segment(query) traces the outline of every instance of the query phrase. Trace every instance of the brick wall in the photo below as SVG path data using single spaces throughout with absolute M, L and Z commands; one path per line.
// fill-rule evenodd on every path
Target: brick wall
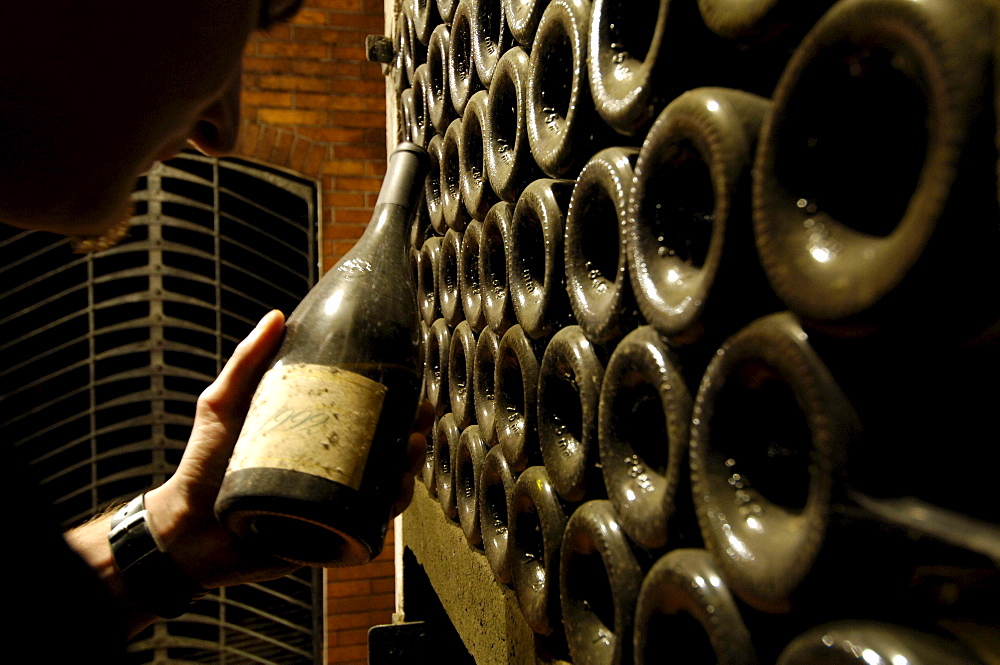
M 321 182 L 323 235 L 322 248 L 325 267 L 329 268 L 360 236 L 369 220 L 385 168 L 385 82 L 379 65 L 365 61 L 364 36 L 383 32 L 383 0 L 307 0 L 302 11 L 290 24 L 278 26 L 250 41 L 244 57 L 242 132 L 237 154 L 291 169 Z M 379 559 L 362 567 L 327 570 L 327 656 L 329 664 L 367 664 L 366 634 L 369 626 L 390 621 L 394 606 L 394 582 L 392 533 Z
M 323 253 L 328 268 L 359 238 L 371 214 L 385 168 L 385 82 L 379 65 L 365 61 L 365 35 L 384 32 L 382 0 L 309 0 L 290 24 L 280 25 L 251 39 L 244 57 L 243 103 L 241 137 L 238 154 L 284 166 L 321 181 L 323 202 Z

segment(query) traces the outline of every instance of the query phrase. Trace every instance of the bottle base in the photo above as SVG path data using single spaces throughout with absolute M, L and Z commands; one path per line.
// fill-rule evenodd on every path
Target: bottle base
M 293 563 L 316 567 L 331 567 L 357 565 L 368 562 L 380 553 L 384 541 L 389 511 L 388 507 L 379 515 L 373 505 L 381 502 L 350 488 L 317 476 L 279 469 L 249 468 L 227 474 L 216 507 L 216 513 L 221 523 L 249 546 Z

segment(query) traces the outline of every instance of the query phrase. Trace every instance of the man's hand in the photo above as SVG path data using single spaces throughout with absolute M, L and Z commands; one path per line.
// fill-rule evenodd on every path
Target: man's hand
M 276 578 L 293 571 L 297 566 L 265 554 L 252 551 L 220 525 L 214 514 L 214 504 L 256 386 L 269 366 L 282 338 L 284 319 L 280 312 L 274 311 L 265 316 L 254 331 L 240 344 L 218 378 L 200 395 L 191 436 L 177 471 L 163 486 L 146 494 L 146 504 L 153 533 L 161 545 L 187 574 L 204 587 L 208 588 Z M 402 511 L 410 503 L 415 475 L 420 471 L 426 446 L 426 436 L 433 420 L 433 411 L 429 404 L 423 404 L 418 412 L 408 447 L 406 465 L 398 498 L 394 505 L 394 515 Z
M 263 318 L 251 334 L 241 342 L 217 379 L 199 397 L 191 435 L 178 469 L 165 484 L 146 493 L 147 522 L 158 546 L 174 560 L 182 571 L 205 589 L 277 578 L 295 570 L 298 566 L 248 548 L 220 525 L 214 514 L 215 500 L 255 389 L 277 350 L 284 332 L 284 316 L 273 310 Z M 113 595 L 121 600 L 129 615 L 129 633 L 133 634 L 153 620 L 153 616 L 137 609 L 130 602 L 108 545 L 110 514 L 67 532 L 66 540 L 92 567 Z M 415 476 L 422 467 L 427 435 L 433 420 L 433 409 L 425 402 L 420 406 L 408 444 L 406 466 L 394 511 L 397 515 L 410 503 Z
M 218 377 L 199 397 L 192 432 L 178 469 L 164 485 L 147 493 L 145 502 L 153 535 L 183 571 L 206 588 L 277 578 L 294 570 L 298 566 L 249 550 L 219 524 L 214 515 L 214 503 L 256 386 L 270 364 L 283 336 L 284 318 L 280 311 L 272 311 L 265 316 L 247 338 L 240 343 Z

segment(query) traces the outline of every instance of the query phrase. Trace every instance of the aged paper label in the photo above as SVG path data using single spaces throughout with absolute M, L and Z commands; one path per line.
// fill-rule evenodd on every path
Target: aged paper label
M 272 468 L 304 472 L 359 489 L 372 440 L 379 418 L 386 389 L 382 384 L 353 372 L 322 365 L 297 363 L 273 368 L 266 373 L 258 388 L 229 465 L 231 471 L 247 468 Z

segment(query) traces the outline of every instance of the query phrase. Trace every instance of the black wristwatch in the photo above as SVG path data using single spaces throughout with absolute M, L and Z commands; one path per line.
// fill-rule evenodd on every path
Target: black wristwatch
M 179 569 L 174 561 L 164 552 L 159 549 L 148 527 L 143 495 L 138 495 L 112 516 L 109 543 L 116 563 L 121 573 L 129 600 L 141 609 L 165 618 L 177 617 L 185 613 L 191 604 L 207 592 Z

